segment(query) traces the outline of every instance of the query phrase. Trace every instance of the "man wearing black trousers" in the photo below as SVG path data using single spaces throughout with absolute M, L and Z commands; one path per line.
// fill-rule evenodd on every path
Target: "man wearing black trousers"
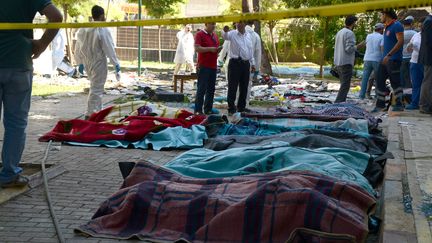
M 246 101 L 247 91 L 249 83 L 250 73 L 255 71 L 255 61 L 253 55 L 253 44 L 252 39 L 249 33 L 245 31 L 245 22 L 240 22 L 236 24 L 237 29 L 229 31 L 229 27 L 225 26 L 222 33 L 223 39 L 230 41 L 230 49 L 229 53 L 230 61 L 228 68 L 228 113 L 231 115 L 238 111 L 239 112 L 249 111 L 246 108 Z M 237 106 L 235 104 L 236 94 L 239 87 L 239 96 Z

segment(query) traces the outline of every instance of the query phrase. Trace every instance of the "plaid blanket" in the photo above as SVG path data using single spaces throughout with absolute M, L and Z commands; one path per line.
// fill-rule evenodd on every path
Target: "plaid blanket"
M 368 234 L 368 213 L 375 208 L 375 200 L 367 192 L 355 185 L 312 172 L 296 171 L 288 171 L 215 179 L 195 179 L 181 176 L 161 167 L 145 162 L 137 164 L 125 181 L 121 189 L 102 204 L 94 216 L 88 223 L 77 228 L 74 232 L 87 234 L 91 236 L 121 239 L 128 239 L 135 236 L 142 240 L 150 240 L 160 242 L 171 242 L 181 239 L 192 242 L 302 242 L 319 238 L 321 242 L 363 242 Z
M 376 128 L 381 121 L 373 116 L 368 112 L 362 108 L 354 104 L 346 103 L 338 103 L 336 104 L 330 104 L 322 106 L 314 107 L 296 108 L 288 110 L 289 109 L 278 109 L 273 112 L 259 113 L 242 113 L 242 117 L 267 118 L 302 118 L 311 120 L 326 121 L 330 121 L 345 120 L 349 118 L 364 119 L 368 121 L 370 128 Z

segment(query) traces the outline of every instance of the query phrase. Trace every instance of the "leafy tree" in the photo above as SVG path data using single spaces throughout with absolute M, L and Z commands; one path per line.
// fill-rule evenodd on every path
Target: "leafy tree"
M 157 19 L 158 19 L 175 14 L 178 10 L 178 4 L 182 3 L 185 1 L 183 0 L 143 0 L 142 3 L 146 10 L 149 15 Z M 158 26 L 158 39 L 159 47 L 158 45 L 159 53 L 159 60 L 160 64 L 162 62 L 161 47 L 161 26 Z M 137 0 L 129 0 L 129 2 L 137 3 L 139 1 Z
M 333 54 L 333 48 L 331 44 L 334 43 L 334 39 L 336 34 L 344 25 L 344 16 L 339 17 L 322 17 L 312 18 L 318 20 L 318 27 L 315 31 L 315 37 L 313 38 L 315 41 L 314 45 L 318 46 L 322 46 L 321 58 L 319 62 L 321 67 L 320 70 L 321 77 L 323 73 L 322 67 L 326 61 L 331 61 Z M 359 2 L 362 0 L 283 0 L 290 8 L 310 7 L 339 4 L 346 3 L 355 2 Z M 377 20 L 376 14 L 372 13 L 368 13 L 363 16 L 368 16 L 365 21 L 362 17 L 358 23 L 359 28 L 355 31 L 357 39 L 364 39 L 366 34 L 366 30 L 369 25 L 371 25 L 372 19 Z M 308 22 L 307 18 L 303 18 L 301 22 Z

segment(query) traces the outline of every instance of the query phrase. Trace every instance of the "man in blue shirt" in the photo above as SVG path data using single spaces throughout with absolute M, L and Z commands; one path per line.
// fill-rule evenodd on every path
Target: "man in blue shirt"
M 19 174 L 23 171 L 18 165 L 21 159 L 25 143 L 25 130 L 27 126 L 28 114 L 30 108 L 32 85 L 32 77 L 33 73 L 32 60 L 38 57 L 45 50 L 57 33 L 59 29 L 50 29 L 45 31 L 44 35 L 39 39 L 33 39 L 33 30 L 0 30 L 0 109 L 3 108 L 3 114 L 4 134 L 1 159 L 2 161 L 2 169 L 0 172 L 0 187 L 24 186 L 28 184 L 28 179 Z M 0 22 L 19 23 L 32 23 L 34 17 L 37 12 L 46 16 L 49 22 L 62 22 L 62 16 L 58 9 L 51 2 L 51 0 L 3 0 L 0 10 Z
M 404 41 L 404 29 L 401 23 L 397 20 L 397 16 L 394 10 L 387 10 L 382 11 L 381 20 L 386 25 L 383 37 L 383 59 L 380 64 L 377 76 L 377 99 L 376 106 L 372 112 L 376 112 L 385 108 L 385 97 L 387 93 L 385 81 L 389 77 L 393 91 L 393 94 L 396 98 L 396 104 L 392 108 L 393 111 L 403 111 L 404 109 L 402 102 L 403 91 L 401 84 L 400 70 L 402 59 L 402 53 Z

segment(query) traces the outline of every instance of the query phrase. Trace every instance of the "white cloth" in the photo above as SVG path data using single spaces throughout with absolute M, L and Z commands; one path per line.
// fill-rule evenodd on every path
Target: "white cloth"
M 57 68 L 62 62 L 64 58 L 65 54 L 65 42 L 66 38 L 65 33 L 63 29 L 60 29 L 59 31 L 51 43 L 52 57 L 52 69 L 53 73 L 51 74 L 54 74 L 57 69 Z
M 243 35 L 239 31 L 235 30 L 232 30 L 228 32 L 222 31 L 222 38 L 225 40 L 229 40 L 230 42 L 230 47 L 229 56 L 231 59 L 234 58 L 236 59 L 240 57 L 241 59 L 249 61 L 251 65 L 255 66 L 255 60 L 253 54 L 253 44 L 251 35 L 246 31 Z
M 414 63 L 418 63 L 419 52 L 421 43 L 421 33 L 416 33 L 411 39 L 408 45 L 408 46 L 412 46 L 412 50 L 413 49 L 411 57 L 410 62 Z
M 107 77 L 108 68 L 107 67 L 107 56 L 114 66 L 119 65 L 119 61 L 116 55 L 114 43 L 111 34 L 107 28 L 85 28 L 79 30 L 77 34 L 77 41 L 75 47 L 75 56 L 76 62 L 85 66 L 90 82 L 90 87 L 86 115 L 88 116 L 102 109 L 102 96 L 104 91 L 104 87 Z
M 373 32 L 375 33 L 368 34 L 366 38 L 366 51 L 364 57 L 364 61 L 370 61 L 381 62 L 382 58 L 382 53 L 381 48 L 383 45 L 383 35 L 377 32 Z
M 246 32 L 248 32 L 252 38 L 253 52 L 253 58 L 254 56 L 256 70 L 259 71 L 261 66 L 261 58 L 262 52 L 261 39 L 259 35 L 255 32 L 253 28 L 247 25 L 245 28 Z
M 404 37 L 403 54 L 403 58 L 411 58 L 411 52 L 408 52 L 407 50 L 407 46 L 411 39 L 417 32 L 413 30 L 404 30 Z
M 174 59 L 174 63 L 178 64 L 182 64 L 187 63 L 191 64 L 193 63 L 194 49 L 194 38 L 191 32 L 186 32 L 183 30 L 178 32 L 176 36 L 177 36 L 178 42 L 176 51 Z
M 334 57 L 334 64 L 337 66 L 348 65 L 346 64 L 354 65 L 355 57 L 355 53 L 356 49 L 355 45 L 356 41 L 354 33 L 350 29 L 346 28 L 342 28 L 337 34 L 335 38 Z

